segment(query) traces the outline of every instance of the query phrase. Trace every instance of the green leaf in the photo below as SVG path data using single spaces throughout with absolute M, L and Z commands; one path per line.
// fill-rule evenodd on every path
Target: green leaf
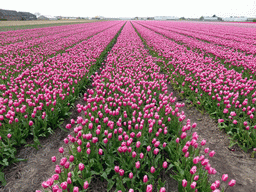
M 8 163 L 7 159 L 3 159 L 2 163 L 1 161 L 0 164 L 4 166 L 8 166 L 9 165 L 9 161 Z
M 155 159 L 155 163 L 157 163 L 161 157 L 161 153 L 160 155 L 159 153 Z
M 3 172 L 0 172 L 0 180 L 2 184 L 0 185 L 5 186 L 7 183 L 5 179 L 4 174 Z
M 107 173 L 105 172 L 101 175 L 104 179 L 108 180 Z
M 167 171 L 173 167 L 175 166 L 172 164 L 170 164 L 167 169 L 166 171 Z
M 100 173 L 95 171 L 91 171 L 91 174 L 94 175 L 99 175 Z
M 112 180 L 108 180 L 107 192 L 108 190 L 109 192 L 112 188 L 114 184 L 114 181 Z
M 123 183 L 127 183 L 125 182 L 130 181 L 132 180 L 128 177 L 126 177 L 122 179 Z

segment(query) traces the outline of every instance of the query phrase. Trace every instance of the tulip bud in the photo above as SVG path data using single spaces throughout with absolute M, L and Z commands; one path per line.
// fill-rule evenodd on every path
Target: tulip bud
M 228 174 L 223 174 L 222 177 L 222 181 L 225 181 L 223 182 L 227 181 L 228 178 Z
M 67 189 L 67 182 L 62 182 L 61 185 L 61 187 L 63 190 Z
M 83 188 L 86 189 L 90 186 L 89 185 L 88 181 L 85 181 L 84 184 Z
M 185 187 L 187 186 L 187 182 L 184 178 L 182 181 L 182 186 Z
M 146 183 L 148 180 L 148 178 L 146 174 L 143 178 L 143 182 Z
M 152 192 L 153 188 L 151 184 L 149 185 L 147 185 L 146 192 Z
M 193 189 L 195 189 L 196 185 L 196 182 L 194 181 L 195 182 L 191 182 L 193 183 L 189 186 Z
M 234 186 L 236 184 L 236 180 L 232 179 L 228 184 L 230 187 Z

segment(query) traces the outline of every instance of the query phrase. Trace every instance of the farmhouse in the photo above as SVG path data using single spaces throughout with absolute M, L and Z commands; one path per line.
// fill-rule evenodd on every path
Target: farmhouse
M 0 20 L 22 20 L 22 18 L 20 14 L 16 11 L 12 10 L 6 10 L 0 9 Z
M 37 20 L 36 15 L 32 14 L 28 12 L 19 12 L 12 10 L 6 10 L 0 9 L 0 20 Z
M 18 12 L 21 16 L 23 21 L 24 20 L 37 20 L 37 19 L 36 15 L 32 14 L 28 12 Z

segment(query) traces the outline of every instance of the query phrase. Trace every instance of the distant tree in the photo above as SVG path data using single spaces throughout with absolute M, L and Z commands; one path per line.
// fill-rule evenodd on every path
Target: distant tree
M 211 17 L 217 17 L 215 14 Z
M 202 15 L 199 19 L 199 20 L 203 20 L 204 18 Z
M 37 12 L 33 14 L 36 15 L 37 18 L 42 15 L 38 12 Z
M 180 20 L 185 20 L 185 17 L 181 17 Z

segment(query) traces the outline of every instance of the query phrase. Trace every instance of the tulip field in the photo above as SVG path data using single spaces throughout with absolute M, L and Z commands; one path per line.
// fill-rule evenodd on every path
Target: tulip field
M 206 147 L 206 139 L 200 140 L 194 129 L 198 125 L 187 118 L 182 108 L 186 105 L 195 106 L 202 112 L 208 113 L 231 138 L 230 146 L 237 144 L 246 152 L 256 149 L 256 122 L 255 118 L 256 84 L 255 38 L 256 26 L 248 27 L 241 24 L 234 25 L 164 21 L 106 21 L 92 23 L 12 31 L 0 32 L 0 63 L 1 67 L 0 90 L 0 161 L 1 169 L 21 160 L 15 157 L 19 146 L 32 146 L 36 148 L 40 146 L 39 138 L 48 136 L 54 132 L 70 114 L 69 109 L 76 107 L 79 115 L 64 126 L 69 130 L 74 127 L 73 134 L 69 134 L 62 144 L 68 147 L 68 152 L 64 154 L 64 147 L 59 148 L 62 158 L 51 157 L 51 161 L 55 166 L 54 174 L 41 184 L 45 191 L 60 192 L 90 191 L 95 178 L 107 182 L 106 191 L 153 192 L 169 192 L 165 180 L 160 176 L 166 174 L 178 182 L 177 191 L 182 192 L 196 191 L 201 192 L 222 192 L 235 187 L 236 181 L 225 174 L 213 183 L 208 179 L 219 171 L 210 165 L 211 158 L 215 155 L 215 151 Z M 186 98 L 186 103 L 179 103 L 168 89 L 169 84 L 179 92 L 181 97 Z M 87 104 L 73 104 L 80 96 Z M 33 144 L 26 144 L 29 139 L 33 140 Z M 5 179 L 0 178 L 3 184 Z

